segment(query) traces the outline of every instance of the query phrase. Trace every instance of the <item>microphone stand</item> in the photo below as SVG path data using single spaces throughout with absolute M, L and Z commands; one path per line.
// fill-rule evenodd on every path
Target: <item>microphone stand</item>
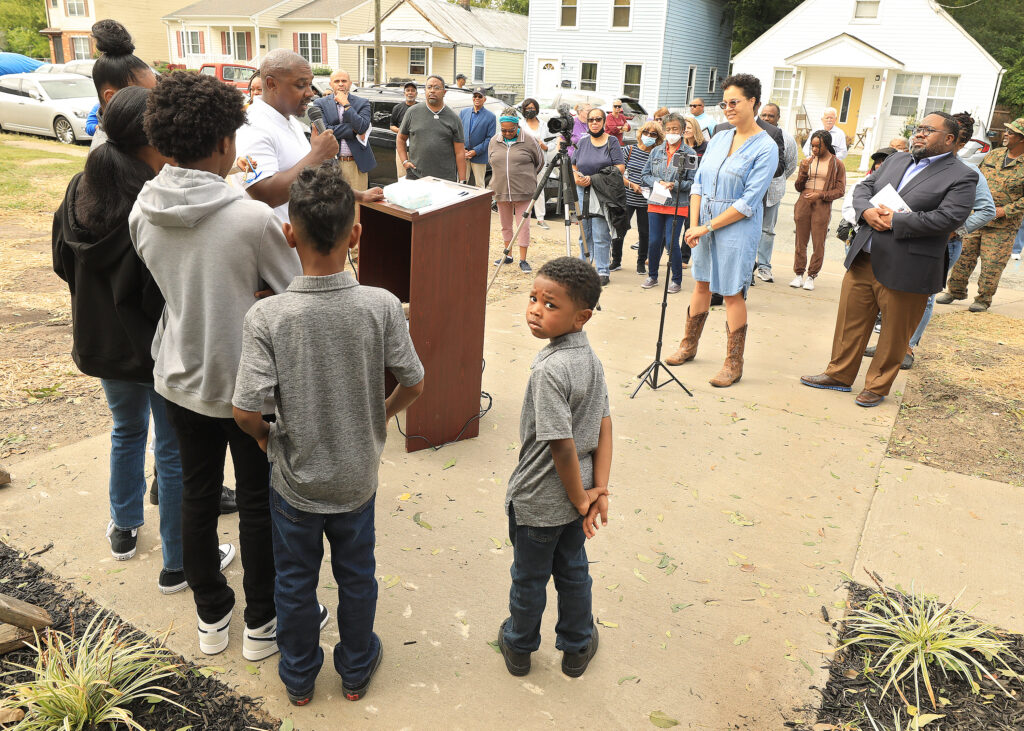
M 671 235 L 666 241 L 666 249 L 668 253 L 658 334 L 654 359 L 638 376 L 640 381 L 629 398 L 633 399 L 645 384 L 650 386 L 652 390 L 657 390 L 670 382 L 675 382 L 688 396 L 693 397 L 692 393 L 672 372 L 662 360 L 663 337 L 666 317 L 668 296 L 668 289 L 671 276 L 671 246 L 675 236 L 679 208 L 680 182 L 683 172 L 682 168 L 678 168 L 675 173 L 673 206 L 674 212 L 671 229 Z M 668 378 L 659 384 L 658 379 L 659 371 L 664 371 Z M 685 245 L 681 242 L 680 246 Z

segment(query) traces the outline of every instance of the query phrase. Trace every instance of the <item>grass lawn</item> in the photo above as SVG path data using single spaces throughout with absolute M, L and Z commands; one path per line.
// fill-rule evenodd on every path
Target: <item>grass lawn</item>
M 35 211 L 51 214 L 59 206 L 70 178 L 83 169 L 85 147 L 69 146 L 32 136 L 0 132 L 0 213 Z

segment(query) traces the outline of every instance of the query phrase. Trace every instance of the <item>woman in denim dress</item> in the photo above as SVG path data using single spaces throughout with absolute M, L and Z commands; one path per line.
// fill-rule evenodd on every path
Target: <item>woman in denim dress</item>
M 693 359 L 709 310 L 712 290 L 724 296 L 726 308 L 727 354 L 723 367 L 710 382 L 714 387 L 727 387 L 741 379 L 747 324 L 747 313 L 743 297 L 753 269 L 763 216 L 763 199 L 778 165 L 778 148 L 773 139 L 756 124 L 755 113 L 760 101 L 761 85 L 757 78 L 748 74 L 737 74 L 725 79 L 722 107 L 733 129 L 721 132 L 711 139 L 692 186 L 690 203 L 691 225 L 685 235 L 685 243 L 692 248 L 692 270 L 696 284 L 688 309 L 684 337 L 677 352 L 665 361 L 671 365 L 679 365 Z

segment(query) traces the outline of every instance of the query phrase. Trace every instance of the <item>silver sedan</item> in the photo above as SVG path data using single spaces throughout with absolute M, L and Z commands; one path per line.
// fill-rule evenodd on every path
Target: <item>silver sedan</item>
M 91 79 L 77 74 L 38 74 L 23 73 L 0 76 L 0 130 L 24 132 L 54 137 L 61 142 L 67 144 L 92 139 L 85 129 L 88 113 L 97 102 L 95 87 Z

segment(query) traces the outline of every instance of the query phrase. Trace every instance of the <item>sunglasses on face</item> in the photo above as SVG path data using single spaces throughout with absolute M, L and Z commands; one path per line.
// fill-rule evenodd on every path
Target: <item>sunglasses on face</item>
M 587 120 L 589 124 L 598 123 L 605 121 L 603 117 L 597 118 L 599 117 L 591 117 Z
M 613 108 L 620 109 L 622 108 L 622 105 L 613 105 Z
M 700 107 L 704 105 L 697 103 L 699 104 L 690 104 L 689 107 L 691 108 Z
M 741 99 L 731 99 L 733 100 L 723 101 L 718 104 L 719 108 L 723 109 L 723 110 L 727 108 L 732 109 L 736 108 L 736 106 L 744 100 Z

